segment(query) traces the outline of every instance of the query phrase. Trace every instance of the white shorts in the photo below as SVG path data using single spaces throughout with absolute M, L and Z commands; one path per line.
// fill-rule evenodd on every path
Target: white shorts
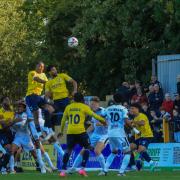
M 23 135 L 16 135 L 14 139 L 13 144 L 17 145 L 18 147 L 22 147 L 24 151 L 30 151 L 34 150 L 34 146 L 32 141 L 30 135 L 26 134 L 21 134 Z
M 100 142 L 101 142 L 105 144 L 105 146 L 108 142 L 108 136 L 106 135 L 101 135 L 101 136 L 96 134 L 92 134 L 90 137 L 91 146 L 95 147 L 99 141 Z
M 125 137 L 109 137 L 109 143 L 111 150 L 111 151 L 116 150 L 123 150 L 123 152 L 127 152 L 130 151 L 130 145 L 127 138 Z

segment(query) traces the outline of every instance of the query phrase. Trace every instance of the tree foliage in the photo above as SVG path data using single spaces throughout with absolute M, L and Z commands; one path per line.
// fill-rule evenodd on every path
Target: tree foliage
M 180 36 L 179 32 L 180 24 L 180 0 L 112 0 L 60 0 L 52 0 L 20 0 L 8 1 L 2 0 L 0 3 L 0 21 L 1 19 L 0 34 L 1 38 L 0 43 L 1 48 L 0 55 L 0 64 L 7 68 L 1 68 L 1 81 L 0 86 L 3 93 L 7 92 L 12 95 L 16 94 L 20 96 L 24 95 L 26 87 L 26 74 L 38 60 L 45 61 L 46 64 L 54 64 L 58 66 L 61 71 L 66 71 L 79 82 L 81 90 L 88 94 L 97 95 L 102 97 L 107 94 L 112 93 L 117 86 L 124 80 L 130 81 L 136 79 L 148 81 L 151 71 L 151 60 L 160 54 L 180 53 Z M 76 48 L 68 48 L 67 43 L 67 38 L 71 36 L 76 36 L 79 40 L 80 45 Z

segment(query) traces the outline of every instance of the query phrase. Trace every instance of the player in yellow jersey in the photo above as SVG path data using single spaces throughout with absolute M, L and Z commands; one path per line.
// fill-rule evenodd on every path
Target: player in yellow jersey
M 51 78 L 46 84 L 45 90 L 46 94 L 46 98 L 47 97 L 52 99 L 54 103 L 55 113 L 56 115 L 53 116 L 53 126 L 55 126 L 55 130 L 56 134 L 59 133 L 59 126 L 60 126 L 63 113 L 66 107 L 69 103 L 69 92 L 67 88 L 67 83 L 72 84 L 73 87 L 72 96 L 77 92 L 77 83 L 73 78 L 68 75 L 64 73 L 58 73 L 56 67 L 52 65 L 48 66 L 47 70 L 49 73 L 51 77 Z
M 14 112 L 10 102 L 10 100 L 7 96 L 1 98 L 1 103 L 2 107 L 0 109 L 0 144 L 4 147 L 9 149 L 10 147 L 10 145 L 13 140 L 13 136 L 11 130 L 8 128 L 7 127 L 13 123 L 14 116 Z
M 147 152 L 147 149 L 150 142 L 151 144 L 153 137 L 153 133 L 150 126 L 148 118 L 146 115 L 140 112 L 141 108 L 141 107 L 139 104 L 135 103 L 131 105 L 130 110 L 131 115 L 135 116 L 134 117 L 133 120 L 133 124 L 140 133 L 139 134 L 135 134 L 135 142 L 133 143 L 131 143 L 131 150 L 137 150 L 137 151 L 140 155 L 140 159 L 144 159 L 146 161 L 150 164 L 150 169 L 153 171 L 155 167 L 155 163 L 153 162 L 151 158 Z M 140 171 L 141 166 L 142 165 L 137 164 L 137 167 Z
M 41 108 L 46 109 L 51 113 L 55 110 L 51 107 L 53 106 L 48 105 L 44 98 L 41 97 L 41 94 L 44 88 L 45 83 L 48 81 L 48 80 L 44 72 L 44 64 L 43 62 L 39 62 L 37 65 L 35 70 L 34 71 L 30 71 L 28 75 L 28 87 L 26 95 L 26 103 L 29 108 L 33 114 L 35 123 L 37 125 L 39 125 L 38 118 L 38 109 Z
M 81 166 L 84 168 L 89 157 L 89 149 L 91 148 L 88 134 L 86 133 L 85 126 L 86 116 L 91 116 L 98 120 L 103 124 L 106 125 L 106 121 L 100 116 L 94 113 L 90 108 L 90 107 L 84 104 L 84 99 L 83 95 L 79 93 L 75 93 L 74 98 L 74 102 L 67 106 L 64 112 L 61 125 L 61 133 L 63 133 L 66 122 L 68 122 L 67 127 L 67 149 L 64 155 L 63 160 L 63 164 L 62 168 L 63 170 L 60 174 L 61 178 L 62 177 L 66 176 L 65 169 L 66 171 L 68 161 L 72 151 L 76 144 L 78 144 L 82 146 L 85 150 L 83 156 L 83 160 Z M 82 168 L 78 173 L 84 176 L 87 176 L 86 172 Z
M 37 158 L 38 158 L 39 162 L 42 162 L 40 165 L 40 168 L 43 169 L 42 172 L 43 173 L 47 172 L 45 170 L 43 161 L 42 160 L 42 156 L 40 146 L 39 136 L 38 132 L 42 132 L 41 131 L 39 123 L 39 108 L 41 108 L 48 111 L 49 113 L 53 113 L 54 112 L 54 108 L 46 102 L 45 98 L 42 98 L 41 96 L 42 92 L 44 89 L 45 84 L 48 80 L 45 74 L 44 73 L 44 64 L 43 62 L 39 62 L 36 66 L 36 68 L 34 71 L 30 71 L 28 75 L 28 87 L 26 95 L 26 102 L 27 108 L 28 110 L 29 108 L 33 115 L 33 119 L 34 121 L 29 122 L 29 126 L 33 137 L 35 142 Z

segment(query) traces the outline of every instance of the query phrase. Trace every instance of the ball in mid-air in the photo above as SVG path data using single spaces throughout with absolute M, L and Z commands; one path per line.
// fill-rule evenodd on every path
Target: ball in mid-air
M 78 39 L 75 37 L 70 37 L 68 40 L 68 46 L 70 47 L 74 47 L 78 46 Z

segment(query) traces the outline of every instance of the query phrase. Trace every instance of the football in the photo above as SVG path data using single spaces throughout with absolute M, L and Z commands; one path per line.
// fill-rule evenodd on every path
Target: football
M 74 47 L 78 46 L 78 39 L 75 37 L 72 37 L 68 38 L 68 46 L 70 47 Z

